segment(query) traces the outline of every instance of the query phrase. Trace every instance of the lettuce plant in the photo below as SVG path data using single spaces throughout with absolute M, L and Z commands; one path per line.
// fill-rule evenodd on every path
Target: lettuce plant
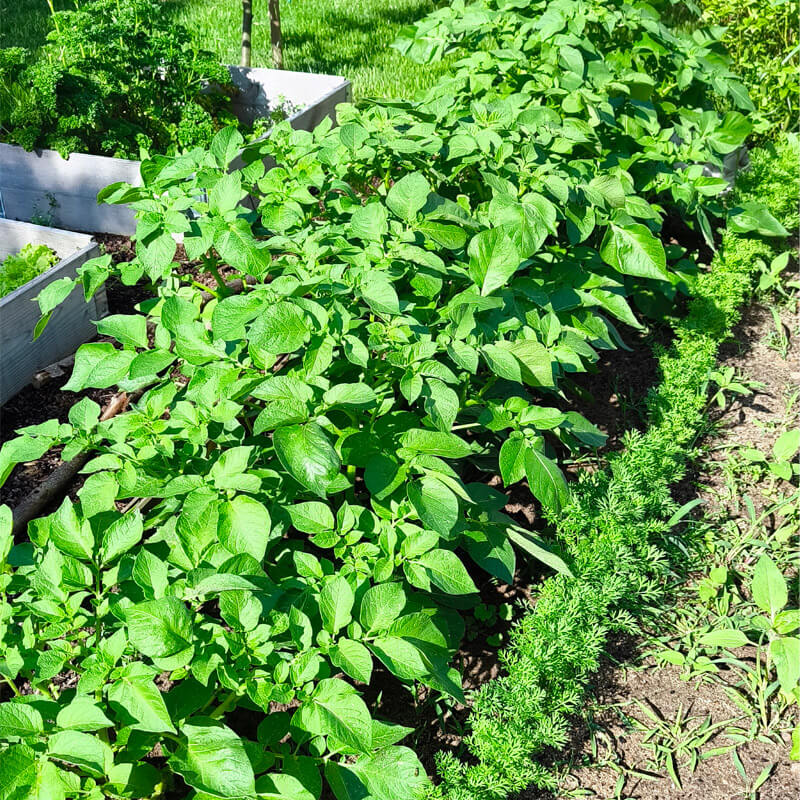
M 0 265 L 0 297 L 4 296 L 27 283 L 34 278 L 45 272 L 58 262 L 58 257 L 47 245 L 37 245 L 30 243 L 22 248 L 17 254 L 9 254 Z

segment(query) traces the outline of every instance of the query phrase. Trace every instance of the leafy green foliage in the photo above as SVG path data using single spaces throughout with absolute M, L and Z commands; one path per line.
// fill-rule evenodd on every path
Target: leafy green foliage
M 701 168 L 738 146 L 750 129 L 741 113 L 715 114 L 704 91 L 734 81 L 711 55 L 713 40 L 675 38 L 648 9 L 593 2 L 560 5 L 555 19 L 536 28 L 517 8 L 458 7 L 476 37 L 498 36 L 498 54 L 476 51 L 419 101 L 338 108 L 339 128 L 323 123 L 312 134 L 277 125 L 268 140 L 244 146 L 240 169 L 228 164 L 244 139 L 232 128 L 218 132 L 208 147 L 142 163 L 143 186 L 108 186 L 100 200 L 129 204 L 137 211 L 136 259 L 114 266 L 108 256 L 83 264 L 77 279 L 88 298 L 112 273 L 130 284 L 147 275 L 157 293 L 136 315 L 106 318 L 97 328 L 113 339 L 81 347 L 67 390 L 112 387 L 140 394 L 126 413 L 100 423 L 98 406 L 83 399 L 63 424 L 55 420 L 24 429 L 0 451 L 0 475 L 60 444 L 63 458 L 90 454 L 80 499 L 29 525 L 30 541 L 9 549 L 4 568 L 15 612 L 4 632 L 8 680 L 46 694 L 55 675 L 78 674 L 74 695 L 66 692 L 2 753 L 38 769 L 71 763 L 68 780 L 113 793 L 120 781 L 150 787 L 180 778 L 201 796 L 320 795 L 323 777 L 338 799 L 404 800 L 428 785 L 416 756 L 397 744 L 408 731 L 373 719 L 355 683 L 369 679 L 377 661 L 405 685 L 417 683 L 464 703 L 460 675 L 449 664 L 465 629 L 458 611 L 476 600 L 475 568 L 508 581 L 520 549 L 562 573 L 560 587 L 592 570 L 622 571 L 642 553 L 626 551 L 616 527 L 603 539 L 601 565 L 581 548 L 551 548 L 502 513 L 507 498 L 484 480 L 500 472 L 506 485 L 524 480 L 552 520 L 571 513 L 572 499 L 557 460 L 565 452 L 603 445 L 604 436 L 588 419 L 565 409 L 570 375 L 588 369 L 623 339 L 615 324 L 642 326 L 633 308 L 655 311 L 689 290 L 693 268 L 679 248 L 664 247 L 658 236 L 667 208 L 704 226 L 725 210 Z M 568 606 L 542 601 L 572 638 L 540 659 L 555 685 L 574 692 L 602 639 L 591 610 L 606 611 L 630 589 L 625 581 L 600 578 Z M 90 698 L 112 723 L 115 736 L 60 726 L 60 704 Z M 655 470 L 629 487 L 642 504 L 629 514 L 639 525 L 643 509 L 662 508 L 667 492 L 653 489 Z M 173 263 L 178 233 L 189 257 L 218 282 L 209 293 Z M 507 707 L 528 711 L 543 696 L 539 673 Z M 562 725 L 549 712 L 540 714 L 541 737 L 557 743 Z M 38 298 L 44 320 L 67 288 L 66 284 Z M 259 715 L 257 731 L 241 732 L 236 711 Z M 499 736 L 527 753 L 529 729 Z M 154 773 L 144 756 L 157 746 L 165 759 Z M 523 757 L 497 790 L 530 767 Z M 674 74 L 690 70 L 677 89 Z
M 30 243 L 22 248 L 19 253 L 7 256 L 0 266 L 0 297 L 4 296 L 27 283 L 34 278 L 48 270 L 58 262 L 58 257 L 52 250 L 45 245 L 37 245 Z
M 53 14 L 47 43 L 32 56 L 26 49 L 11 47 L 0 51 L 0 135 L 4 141 L 27 148 L 52 148 L 66 156 L 73 151 L 138 159 L 141 150 L 160 152 L 209 143 L 218 128 L 235 120 L 228 109 L 231 87 L 228 72 L 215 55 L 199 48 L 185 29 L 168 21 L 163 4 L 152 0 L 85 0 L 74 9 Z
M 797 33 L 797 4 L 786 0 L 747 0 L 735 3 L 730 0 L 702 0 L 703 21 L 713 25 L 725 26 L 722 40 L 731 57 L 735 71 L 741 76 L 747 86 L 767 134 L 791 129 L 795 126 L 800 104 L 800 81 L 798 77 L 798 64 L 800 60 L 800 50 Z
M 487 684 L 475 695 L 467 744 L 474 764 L 463 763 L 446 753 L 437 760 L 443 784 L 431 791 L 431 797 L 452 800 L 500 800 L 532 783 L 555 790 L 557 777 L 530 757 L 545 747 L 562 746 L 569 740 L 569 714 L 579 711 L 590 676 L 598 668 L 607 634 L 615 630 L 634 630 L 636 610 L 657 605 L 664 595 L 665 553 L 656 548 L 690 506 L 676 510 L 669 486 L 684 475 L 688 444 L 701 428 L 708 404 L 707 391 L 718 345 L 730 335 L 762 257 L 768 260 L 777 250 L 771 243 L 728 231 L 710 271 L 699 279 L 687 318 L 677 323 L 675 345 L 659 357 L 663 380 L 648 398 L 651 426 L 645 435 L 629 435 L 624 452 L 611 456 L 609 469 L 585 475 L 571 491 L 570 504 L 556 522 L 559 535 L 568 547 L 576 580 L 558 575 L 545 581 L 533 611 L 521 618 L 502 657 L 508 674 Z M 795 166 L 800 155 L 796 137 L 790 135 L 773 147 L 753 153 L 754 170 L 745 176 L 733 202 L 767 201 L 780 186 L 779 202 L 769 206 L 782 224 L 791 228 L 796 210 L 781 198 L 784 191 L 793 196 L 799 191 Z M 792 639 L 796 626 L 796 611 L 783 609 L 785 585 L 782 576 L 765 562 L 760 569 L 758 594 L 764 611 L 773 618 L 771 639 Z M 788 697 L 797 697 L 795 666 L 787 670 L 797 645 L 793 642 L 776 646 Z M 741 632 L 726 630 L 723 643 L 743 644 Z M 777 687 L 773 684 L 765 690 L 772 695 Z

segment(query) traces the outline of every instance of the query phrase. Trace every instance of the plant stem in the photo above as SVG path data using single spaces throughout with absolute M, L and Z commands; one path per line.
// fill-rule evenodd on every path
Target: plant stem
M 218 719 L 230 710 L 239 698 L 239 695 L 234 692 L 231 692 L 220 705 L 215 708 L 208 716 L 213 719 Z

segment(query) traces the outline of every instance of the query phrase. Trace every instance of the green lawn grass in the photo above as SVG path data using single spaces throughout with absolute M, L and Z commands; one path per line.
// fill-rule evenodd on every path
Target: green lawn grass
M 447 66 L 442 64 L 431 67 L 414 64 L 389 47 L 401 26 L 416 21 L 435 7 L 437 0 L 282 0 L 281 10 L 284 45 L 284 68 L 293 70 L 343 75 L 352 81 L 355 99 L 369 96 L 410 98 L 417 89 L 431 85 Z M 218 53 L 226 63 L 239 63 L 240 54 L 241 0 L 162 0 L 167 4 L 174 19 L 194 31 L 205 47 Z M 47 30 L 48 9 L 46 0 L 0 0 L 0 47 L 18 45 L 33 48 L 42 42 Z M 254 19 L 253 38 L 253 66 L 271 66 L 267 0 L 253 0 Z M 73 8 L 73 0 L 55 0 L 56 8 Z

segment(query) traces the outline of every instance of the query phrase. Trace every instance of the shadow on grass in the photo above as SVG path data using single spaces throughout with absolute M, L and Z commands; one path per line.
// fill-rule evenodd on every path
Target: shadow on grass
M 19 46 L 33 50 L 43 44 L 50 26 L 50 12 L 46 0 L 0 0 L 0 48 Z M 70 0 L 54 0 L 55 10 L 70 9 L 75 7 Z

